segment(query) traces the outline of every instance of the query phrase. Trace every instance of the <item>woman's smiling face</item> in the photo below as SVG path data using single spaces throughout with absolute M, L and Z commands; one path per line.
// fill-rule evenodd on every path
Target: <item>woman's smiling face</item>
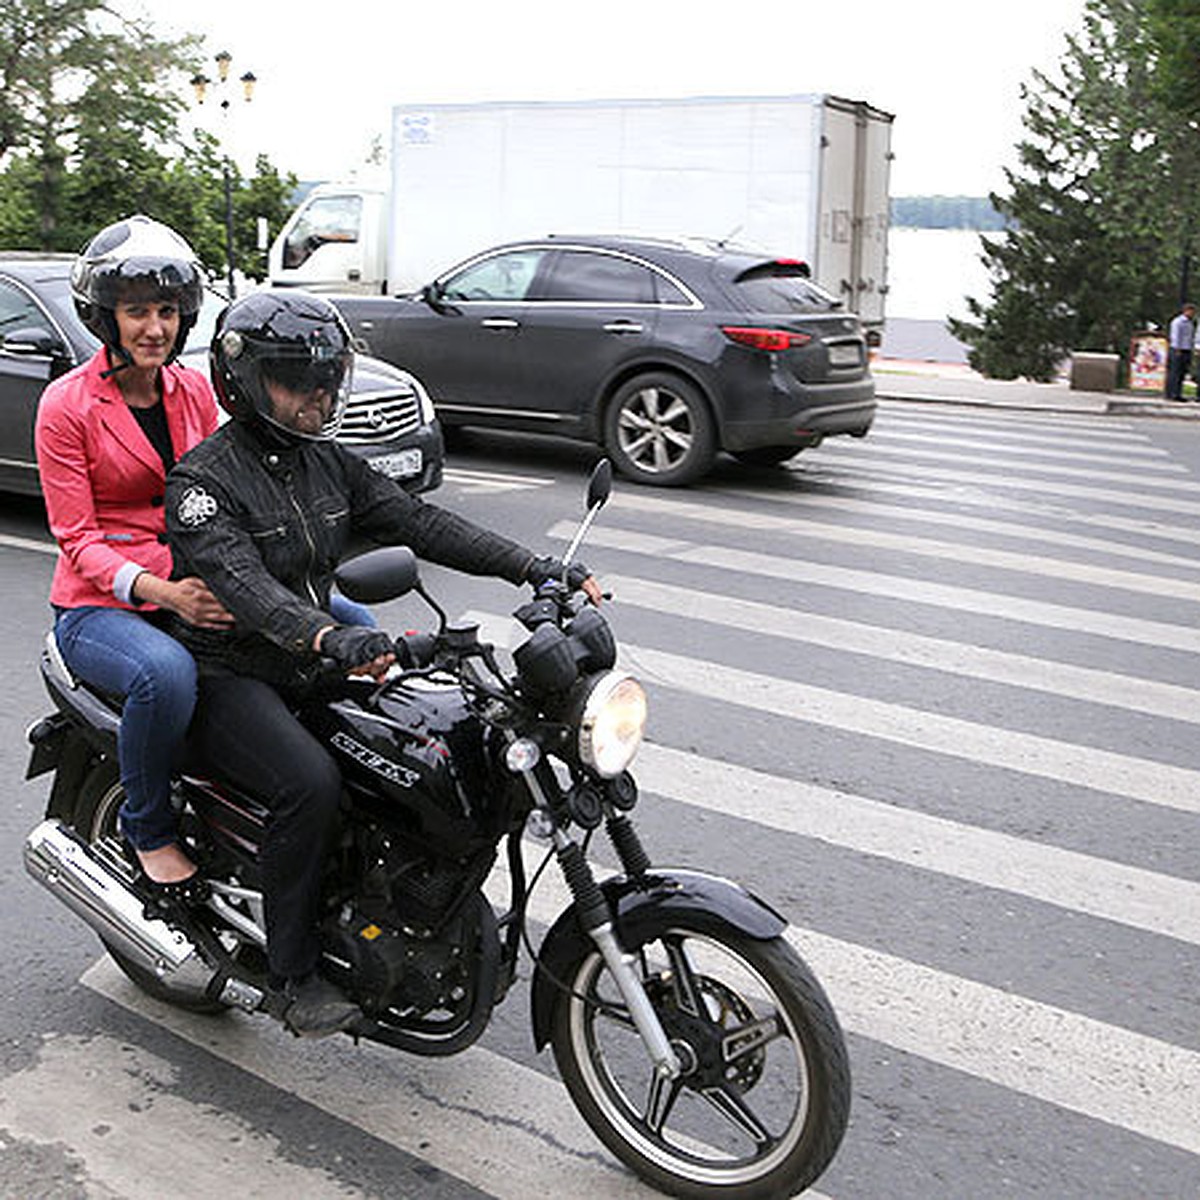
M 178 306 L 173 300 L 153 299 L 142 300 L 133 298 L 118 301 L 114 309 L 121 347 L 131 356 L 133 366 L 147 371 L 163 366 L 171 354 L 179 330 L 180 314 Z

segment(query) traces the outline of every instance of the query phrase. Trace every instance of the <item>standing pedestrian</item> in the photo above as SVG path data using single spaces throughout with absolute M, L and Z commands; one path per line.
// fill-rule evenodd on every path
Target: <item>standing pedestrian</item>
M 1191 301 L 1183 304 L 1181 311 L 1170 321 L 1166 398 L 1176 400 L 1183 400 L 1183 383 L 1191 365 L 1196 333 L 1196 307 Z

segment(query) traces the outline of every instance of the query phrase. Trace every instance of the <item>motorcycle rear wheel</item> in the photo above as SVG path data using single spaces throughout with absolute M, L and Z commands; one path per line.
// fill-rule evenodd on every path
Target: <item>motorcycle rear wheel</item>
M 679 1079 L 659 1085 L 638 1034 L 598 951 L 589 952 L 570 969 L 554 1012 L 551 1040 L 560 1074 L 580 1112 L 602 1143 L 639 1176 L 667 1194 L 698 1200 L 755 1200 L 795 1195 L 812 1184 L 832 1160 L 844 1135 L 850 1108 L 850 1075 L 845 1043 L 834 1012 L 816 978 L 782 937 L 760 942 L 728 929 L 685 929 L 678 922 L 647 939 L 637 950 L 644 985 L 685 1070 Z
M 84 780 L 71 824 L 75 831 L 90 843 L 119 839 L 117 815 L 125 797 L 117 765 L 110 761 L 103 761 Z M 186 1011 L 202 1014 L 216 1014 L 228 1012 L 227 1006 L 208 997 L 204 992 L 169 985 L 152 971 L 141 966 L 121 953 L 102 938 L 105 948 L 121 971 L 141 990 L 155 999 Z

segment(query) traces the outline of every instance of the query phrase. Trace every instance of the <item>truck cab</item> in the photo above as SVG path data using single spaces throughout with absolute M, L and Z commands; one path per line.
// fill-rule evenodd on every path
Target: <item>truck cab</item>
M 375 294 L 386 294 L 388 194 L 385 189 L 354 184 L 325 183 L 317 186 L 302 200 L 270 247 L 267 261 L 271 286 L 303 288 L 312 291 L 330 291 Z

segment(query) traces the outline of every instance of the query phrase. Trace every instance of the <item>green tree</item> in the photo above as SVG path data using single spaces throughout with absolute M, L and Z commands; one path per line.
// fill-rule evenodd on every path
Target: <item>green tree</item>
M 1158 52 L 1158 80 L 1160 94 L 1166 103 L 1193 118 L 1200 116 L 1200 0 L 1147 0 L 1147 17 L 1150 31 Z
M 197 39 L 163 40 L 100 0 L 7 0 L 0 12 L 0 247 L 76 251 L 99 227 L 134 212 L 144 212 L 184 232 L 215 277 L 225 275 L 224 158 L 214 137 L 199 131 L 186 140 L 179 133 L 187 78 L 193 72 L 199 47 Z M 251 277 L 263 278 L 265 258 L 257 248 L 257 220 L 264 216 L 273 230 L 282 225 L 295 181 L 260 156 L 253 177 L 243 180 L 233 165 L 235 265 Z
M 163 148 L 173 134 L 182 102 L 176 89 L 162 85 L 170 73 L 184 71 L 195 40 L 164 41 L 99 0 L 7 0 L 0 12 L 0 163 L 10 166 L 13 156 L 24 156 L 36 163 L 36 179 L 31 182 L 38 215 L 31 246 L 50 250 L 79 245 L 74 231 L 63 228 L 68 192 L 64 179 L 70 164 L 95 155 L 95 135 L 103 130 L 110 183 L 144 178 L 149 156 Z
M 1126 351 L 1132 332 L 1166 320 L 1178 296 L 1180 253 L 1200 211 L 1200 144 L 1189 122 L 1164 99 L 1158 74 L 1159 53 L 1146 0 L 1087 0 L 1082 33 L 1069 38 L 1057 79 L 1036 72 L 1026 90 L 1025 139 L 1017 146 L 1018 168 L 1006 172 L 1009 191 L 992 201 L 1010 225 L 1003 237 L 980 239 L 993 286 L 990 301 L 969 298 L 970 320 L 950 320 L 952 332 L 970 345 L 971 364 L 991 377 L 1049 379 L 1070 350 Z

